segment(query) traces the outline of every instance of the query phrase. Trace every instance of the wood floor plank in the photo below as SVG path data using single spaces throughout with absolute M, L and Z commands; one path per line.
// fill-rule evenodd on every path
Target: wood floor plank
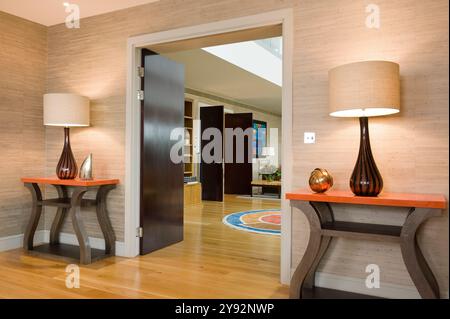
M 0 298 L 172 298 L 288 298 L 288 287 L 279 284 L 280 242 L 279 236 L 250 233 L 230 228 L 222 223 L 223 217 L 229 213 L 257 209 L 279 209 L 279 201 L 256 199 L 248 199 L 227 195 L 223 203 L 209 202 L 185 207 L 185 241 L 147 255 L 129 259 L 117 257 L 109 258 L 87 266 L 81 266 L 81 287 L 77 289 L 69 289 L 65 287 L 66 263 L 25 254 L 21 249 L 0 253 Z

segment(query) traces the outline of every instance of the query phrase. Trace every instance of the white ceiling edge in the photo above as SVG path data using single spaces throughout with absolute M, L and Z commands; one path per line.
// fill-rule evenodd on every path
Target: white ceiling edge
M 282 85 L 282 60 L 277 57 L 253 41 L 244 42 L 229 44 L 203 48 L 203 50 L 239 67 L 281 87 Z
M 0 11 L 2 11 L 42 25 L 49 26 L 65 23 L 66 19 L 72 12 L 66 12 L 65 3 L 78 6 L 80 14 L 80 19 L 116 11 L 141 5 L 161 1 L 159 0 L 0 0 Z

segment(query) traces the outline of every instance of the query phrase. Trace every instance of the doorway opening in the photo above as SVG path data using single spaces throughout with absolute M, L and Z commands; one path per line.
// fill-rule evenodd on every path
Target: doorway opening
M 137 68 L 142 57 L 142 49 L 148 49 L 169 59 L 176 52 L 186 52 L 235 43 L 283 37 L 282 53 L 283 85 L 280 93 L 282 100 L 280 107 L 281 139 L 282 143 L 280 155 L 283 169 L 283 177 L 280 182 L 281 190 L 270 185 L 261 185 L 263 181 L 272 182 L 264 178 L 255 178 L 255 172 L 260 176 L 261 169 L 260 162 L 255 170 L 255 159 L 274 156 L 267 133 L 268 121 L 254 116 L 255 108 L 244 112 L 233 110 L 229 106 L 238 103 L 241 108 L 244 103 L 234 96 L 212 95 L 211 91 L 190 87 L 186 90 L 184 105 L 184 126 L 192 132 L 184 145 L 189 151 L 184 150 L 186 157 L 195 158 L 202 149 L 201 134 L 194 134 L 195 130 L 202 132 L 202 123 L 193 124 L 201 117 L 202 109 L 206 112 L 222 106 L 223 118 L 222 128 L 227 127 L 227 117 L 230 128 L 252 129 L 251 141 L 246 141 L 245 145 L 252 145 L 245 151 L 251 154 L 250 173 L 250 183 L 257 181 L 259 185 L 241 190 L 234 189 L 233 178 L 229 176 L 227 185 L 227 170 L 233 176 L 244 168 L 228 167 L 222 165 L 222 178 L 215 178 L 217 183 L 221 183 L 225 201 L 213 201 L 201 202 L 202 209 L 194 204 L 185 210 L 189 215 L 185 222 L 185 235 L 194 237 L 199 233 L 205 233 L 207 240 L 214 240 L 215 234 L 224 232 L 224 224 L 217 225 L 217 217 L 214 213 L 223 214 L 227 212 L 240 212 L 239 207 L 244 207 L 248 212 L 252 208 L 273 209 L 275 201 L 282 213 L 281 244 L 277 248 L 281 253 L 281 282 L 288 283 L 290 276 L 290 210 L 286 202 L 277 198 L 290 189 L 292 164 L 290 158 L 292 98 L 292 22 L 290 9 L 271 13 L 194 27 L 163 32 L 134 38 L 129 40 L 129 75 L 127 109 L 127 145 L 126 218 L 126 247 L 128 255 L 135 256 L 139 250 L 140 244 L 135 230 L 140 223 L 139 217 L 136 213 L 139 209 L 139 200 L 136 196 L 136 191 L 140 194 L 140 177 L 139 157 L 141 144 L 139 143 L 141 123 L 139 103 L 132 98 L 134 94 L 140 87 Z M 195 186 L 200 187 L 201 200 L 204 194 L 203 183 L 206 169 L 202 167 L 202 161 L 183 163 L 185 201 L 197 201 Z M 259 197 L 261 192 L 262 196 L 273 197 L 273 203 L 265 199 L 251 199 L 251 195 Z M 240 246 L 238 242 L 232 242 L 231 247 L 236 252 L 236 248 Z M 209 226 L 214 222 L 218 228 L 198 228 L 202 226 Z M 263 250 L 263 245 L 254 249 Z M 191 187 L 187 192 L 186 187 Z

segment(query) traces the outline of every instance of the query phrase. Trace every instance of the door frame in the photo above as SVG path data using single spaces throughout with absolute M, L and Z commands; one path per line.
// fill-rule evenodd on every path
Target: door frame
M 282 24 L 283 50 L 282 118 L 282 167 L 283 171 L 282 186 L 282 198 L 281 255 L 280 278 L 282 284 L 289 284 L 291 276 L 291 209 L 288 201 L 284 197 L 285 193 L 291 191 L 293 166 L 292 153 L 292 146 L 293 62 L 293 9 L 283 9 L 259 14 L 170 30 L 130 37 L 127 42 L 127 69 L 126 114 L 125 197 L 125 227 L 124 231 L 125 257 L 134 257 L 139 255 L 139 239 L 137 235 L 137 230 L 140 224 L 139 220 L 140 212 L 139 204 L 140 192 L 140 102 L 137 98 L 137 92 L 140 88 L 140 79 L 138 75 L 138 67 L 141 61 L 140 49 L 146 46 L 196 38 L 237 31 L 241 31 L 261 27 Z

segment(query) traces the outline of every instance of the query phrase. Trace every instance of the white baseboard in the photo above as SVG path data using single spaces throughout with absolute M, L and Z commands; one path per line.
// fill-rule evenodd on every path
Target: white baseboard
M 21 235 L 17 235 L 5 237 L 0 238 L 0 252 L 3 251 L 5 251 L 15 249 L 22 246 L 23 240 L 23 234 Z
M 19 235 L 9 236 L 0 238 L 0 252 L 10 250 L 21 248 L 23 245 L 23 241 L 24 233 Z M 60 239 L 61 243 L 67 244 L 78 245 L 77 237 L 73 234 L 65 233 L 60 233 Z M 34 242 L 39 243 L 49 242 L 49 236 L 50 232 L 47 230 L 36 231 Z M 89 239 L 92 248 L 99 249 L 105 249 L 105 243 L 104 239 L 91 237 Z M 126 256 L 125 243 L 123 242 L 116 241 L 116 256 Z
M 23 234 L 19 235 L 17 235 L 5 237 L 0 238 L 0 252 L 15 249 L 21 247 L 22 247 L 23 239 Z
M 23 247 L 23 240 L 24 234 L 18 234 L 20 235 L 15 235 L 11 236 L 3 237 L 0 238 L 0 252 L 5 251 L 16 249 Z M 41 243 L 45 242 L 46 234 L 47 231 L 39 230 L 41 231 L 36 231 L 35 235 L 35 239 L 34 239 L 36 243 Z

